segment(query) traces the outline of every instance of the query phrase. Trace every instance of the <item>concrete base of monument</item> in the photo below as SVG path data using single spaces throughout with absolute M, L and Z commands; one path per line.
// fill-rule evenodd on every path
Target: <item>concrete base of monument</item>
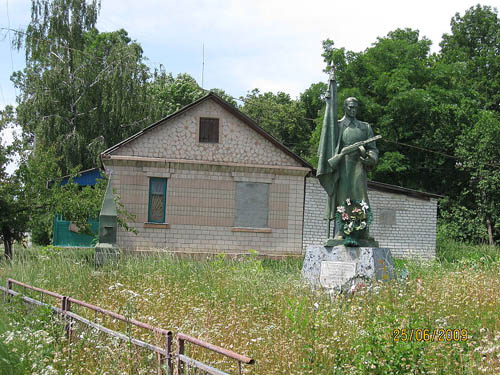
M 314 288 L 322 287 L 327 289 L 341 291 L 348 291 L 363 281 L 372 280 L 378 280 L 387 281 L 394 278 L 394 268 L 392 256 L 390 249 L 386 248 L 372 247 L 348 247 L 341 245 L 330 247 L 318 245 L 309 245 L 306 250 L 302 271 L 302 278 L 306 280 Z
M 370 247 L 377 248 L 379 247 L 379 243 L 372 238 L 367 238 L 369 239 L 358 239 L 357 242 L 358 242 L 360 247 Z M 333 238 L 331 237 L 326 240 L 322 244 L 326 247 L 332 247 L 339 246 L 344 244 L 344 238 Z
M 115 245 L 104 243 L 97 243 L 95 247 L 94 263 L 96 268 L 101 267 L 106 264 L 113 264 L 118 262 L 121 256 L 121 252 L 119 248 Z

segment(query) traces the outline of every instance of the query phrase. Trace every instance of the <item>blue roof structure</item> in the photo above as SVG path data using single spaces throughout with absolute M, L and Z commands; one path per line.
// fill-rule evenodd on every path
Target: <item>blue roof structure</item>
M 86 170 L 80 172 L 74 177 L 72 181 L 80 186 L 94 186 L 97 182 L 98 179 L 102 179 L 101 173 L 99 168 L 94 168 Z M 61 186 L 62 186 L 68 183 L 70 176 L 64 176 L 61 182 Z

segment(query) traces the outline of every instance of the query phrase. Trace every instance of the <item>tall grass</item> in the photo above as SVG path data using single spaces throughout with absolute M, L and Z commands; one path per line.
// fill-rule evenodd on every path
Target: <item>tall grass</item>
M 302 260 L 292 259 L 281 261 L 263 260 L 254 255 L 232 261 L 222 256 L 203 261 L 195 261 L 165 256 L 122 259 L 118 265 L 94 270 L 91 251 L 70 251 L 53 249 L 18 251 L 18 257 L 12 263 L 3 265 L 0 271 L 0 283 L 9 277 L 93 303 L 163 328 L 192 335 L 254 358 L 255 366 L 245 366 L 245 374 L 500 374 L 500 301 L 500 263 L 494 252 L 483 260 L 474 258 L 479 250 L 469 248 L 458 255 L 445 255 L 448 250 L 439 249 L 438 260 L 431 262 L 397 262 L 398 273 L 408 276 L 385 284 L 373 283 L 362 288 L 350 297 L 340 296 L 332 298 L 322 292 L 310 290 L 300 279 Z M 72 362 L 86 360 L 86 371 L 97 373 L 117 367 L 116 373 L 130 373 L 130 349 L 101 338 L 78 342 L 57 347 L 57 358 L 68 358 L 68 346 L 72 351 Z M 433 342 L 402 342 L 393 340 L 393 330 L 447 328 L 468 330 L 467 341 Z M 192 357 L 207 361 L 229 372 L 234 371 L 234 363 L 186 345 Z M 127 326 L 98 317 L 102 324 L 127 332 Z M 158 343 L 159 339 L 133 329 L 130 334 Z M 60 360 L 52 366 L 58 371 L 63 371 L 61 363 L 69 367 L 69 360 Z M 151 365 L 144 353 L 144 368 L 133 369 L 136 373 Z

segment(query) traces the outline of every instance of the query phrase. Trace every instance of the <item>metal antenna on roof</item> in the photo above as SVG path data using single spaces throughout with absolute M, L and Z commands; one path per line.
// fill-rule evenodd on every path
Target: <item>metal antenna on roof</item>
M 204 87 L 204 71 L 205 59 L 204 48 L 204 44 L 203 42 L 202 51 L 202 69 L 201 84 L 202 90 Z

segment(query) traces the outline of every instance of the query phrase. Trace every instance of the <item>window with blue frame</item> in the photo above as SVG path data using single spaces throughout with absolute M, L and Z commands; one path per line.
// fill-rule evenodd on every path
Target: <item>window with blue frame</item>
M 164 223 L 165 221 L 166 198 L 167 186 L 167 178 L 159 178 L 151 177 L 149 185 L 149 193 L 148 216 L 148 222 L 157 223 Z

